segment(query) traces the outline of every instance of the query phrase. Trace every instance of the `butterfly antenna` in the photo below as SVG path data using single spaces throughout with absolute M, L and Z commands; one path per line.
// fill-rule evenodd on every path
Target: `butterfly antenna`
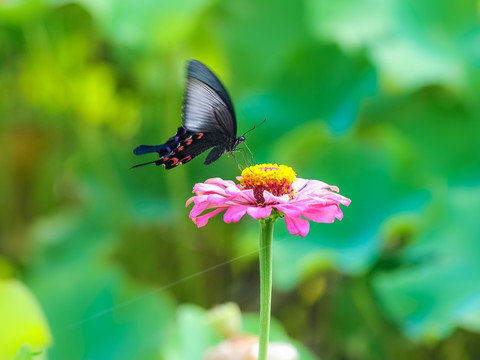
M 248 133 L 252 131 L 256 128 L 257 124 L 256 126 L 255 124 L 252 129 L 251 127 L 251 129 L 246 131 L 242 136 L 244 136 Z M 258 124 L 258 126 L 259 126 L 266 122 L 266 117 L 262 122 Z

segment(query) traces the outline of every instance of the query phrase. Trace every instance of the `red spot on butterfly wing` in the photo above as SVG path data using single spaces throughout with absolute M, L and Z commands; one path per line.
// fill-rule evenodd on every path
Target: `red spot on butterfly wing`
M 193 142 L 192 137 L 191 135 L 190 137 L 188 137 L 185 141 L 185 145 L 183 146 L 187 146 L 189 145 Z
M 201 139 L 202 138 L 204 134 L 202 133 L 197 133 L 195 134 L 197 137 L 197 139 Z
M 162 161 L 161 165 L 163 165 L 166 169 L 170 169 L 177 166 L 181 163 L 177 157 L 165 157 L 161 159 Z
M 184 146 L 179 146 L 177 149 L 178 152 L 182 151 L 184 148 Z
M 186 163 L 192 159 L 191 155 L 189 155 L 184 158 L 180 160 L 181 165 L 182 164 L 185 164 Z

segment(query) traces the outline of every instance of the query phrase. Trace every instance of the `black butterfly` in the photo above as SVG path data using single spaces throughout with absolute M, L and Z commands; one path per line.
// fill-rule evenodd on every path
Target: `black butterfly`
M 188 162 L 203 152 L 213 147 L 207 156 L 204 164 L 208 165 L 219 159 L 222 154 L 233 152 L 239 144 L 245 142 L 245 136 L 236 136 L 237 126 L 233 105 L 227 91 L 217 77 L 201 62 L 191 59 L 188 64 L 187 82 L 183 105 L 182 126 L 178 128 L 176 135 L 170 138 L 163 145 L 140 145 L 134 149 L 134 155 L 142 155 L 148 153 L 157 152 L 160 159 L 133 166 L 136 167 L 150 164 L 163 165 L 167 170 Z

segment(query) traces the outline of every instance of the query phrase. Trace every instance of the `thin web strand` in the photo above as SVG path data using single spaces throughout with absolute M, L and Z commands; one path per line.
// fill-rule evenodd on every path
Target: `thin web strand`
M 76 322 L 72 323 L 66 327 L 64 332 L 71 330 L 83 324 L 98 318 L 109 313 L 111 313 L 118 309 L 123 308 L 140 301 L 151 296 L 162 292 L 177 285 L 209 272 L 217 269 L 227 265 L 238 260 L 256 253 L 258 253 L 259 249 L 257 249 L 234 258 L 212 266 L 208 268 L 165 285 L 148 291 L 143 294 L 106 309 Z M 281 239 L 274 242 L 278 243 L 286 239 Z

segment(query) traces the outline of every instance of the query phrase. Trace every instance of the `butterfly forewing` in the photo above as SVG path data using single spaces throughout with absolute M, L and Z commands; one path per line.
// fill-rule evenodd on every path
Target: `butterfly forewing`
M 225 103 L 212 88 L 195 78 L 189 78 L 187 82 L 187 87 L 184 100 L 182 125 L 191 131 L 204 132 L 215 132 L 228 138 L 232 137 L 232 126 L 233 120 L 229 112 Z M 227 113 L 220 119 L 216 116 L 216 112 Z
M 188 64 L 187 75 L 187 79 L 194 78 L 206 84 L 214 90 L 222 99 L 226 105 L 234 120 L 235 118 L 235 114 L 233 105 L 229 95 L 227 91 L 223 85 L 220 81 L 210 69 L 200 62 L 196 60 L 190 60 Z

